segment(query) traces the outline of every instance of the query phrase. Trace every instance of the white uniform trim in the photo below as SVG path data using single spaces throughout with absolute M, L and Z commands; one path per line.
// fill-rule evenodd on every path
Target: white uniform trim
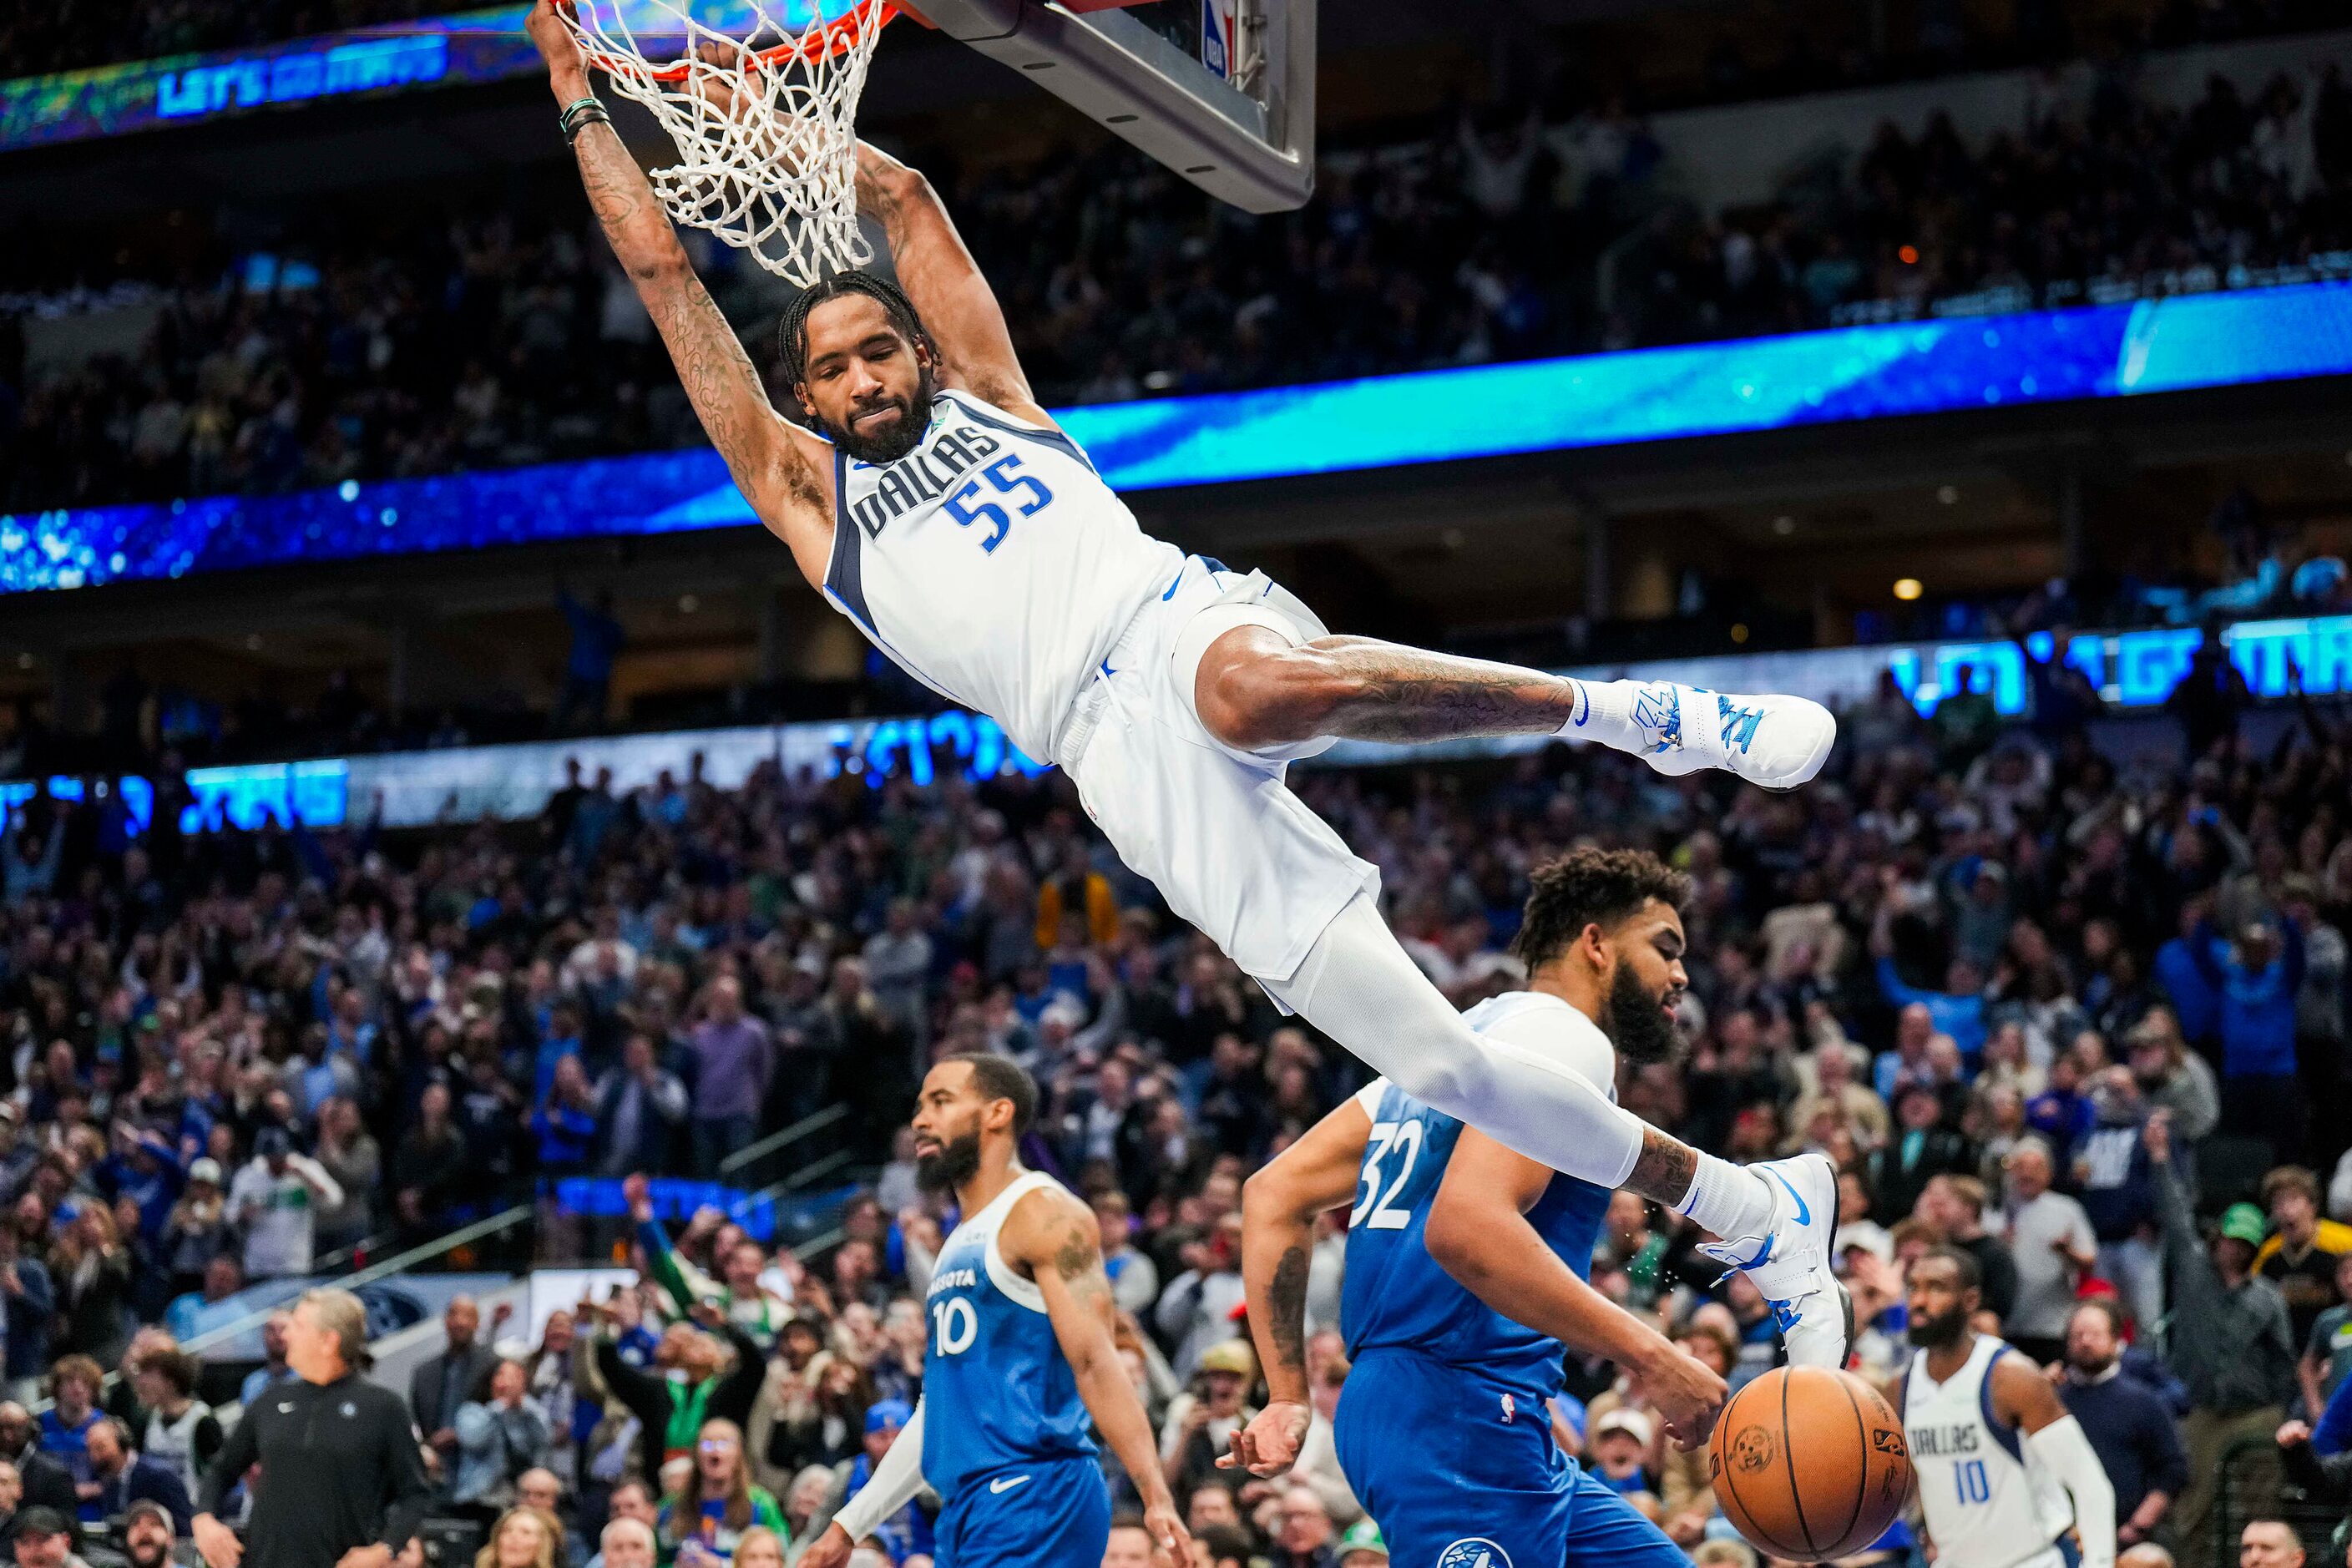
M 1045 1173 L 1031 1171 L 1015 1179 L 976 1215 L 961 1222 L 941 1249 L 942 1256 L 954 1240 L 968 1231 L 984 1236 L 982 1252 L 987 1275 L 996 1289 L 1013 1303 L 1041 1314 L 1047 1310 L 1044 1294 L 1034 1281 L 1023 1276 L 1003 1258 L 997 1245 L 1001 1226 L 1022 1197 L 1043 1187 L 1060 1189 L 1060 1184 Z

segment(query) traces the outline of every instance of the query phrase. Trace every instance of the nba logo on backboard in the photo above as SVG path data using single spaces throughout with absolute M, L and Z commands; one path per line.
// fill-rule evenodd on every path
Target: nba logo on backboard
M 1202 64 L 1220 79 L 1230 79 L 1236 38 L 1238 0 L 1202 0 Z
M 1451 1542 L 1439 1555 L 1434 1568 L 1512 1568 L 1510 1558 L 1498 1544 L 1484 1538 L 1466 1538 Z

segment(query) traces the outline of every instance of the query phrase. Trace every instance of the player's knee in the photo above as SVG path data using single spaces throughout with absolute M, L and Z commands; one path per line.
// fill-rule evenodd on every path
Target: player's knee
M 1309 645 L 1277 648 L 1251 648 L 1207 671 L 1200 686 L 1202 721 L 1221 742 L 1244 750 L 1302 742 L 1330 733 L 1333 718 L 1360 694 L 1360 683 L 1328 652 Z

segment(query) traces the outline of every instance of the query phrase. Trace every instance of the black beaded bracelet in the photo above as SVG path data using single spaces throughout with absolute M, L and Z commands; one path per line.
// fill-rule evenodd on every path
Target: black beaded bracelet
M 568 142 L 575 141 L 579 133 L 588 125 L 593 123 L 610 123 L 610 117 L 602 103 L 592 95 L 573 101 L 562 110 L 560 116 L 560 124 Z

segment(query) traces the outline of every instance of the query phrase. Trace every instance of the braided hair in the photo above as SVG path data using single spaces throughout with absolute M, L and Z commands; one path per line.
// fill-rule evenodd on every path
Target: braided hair
M 809 363 L 807 321 L 815 308 L 833 300 L 860 294 L 879 302 L 892 326 L 911 342 L 936 350 L 912 303 L 893 281 L 864 269 L 851 268 L 829 276 L 803 290 L 784 310 L 778 325 L 778 347 L 788 385 L 797 385 L 805 381 Z

